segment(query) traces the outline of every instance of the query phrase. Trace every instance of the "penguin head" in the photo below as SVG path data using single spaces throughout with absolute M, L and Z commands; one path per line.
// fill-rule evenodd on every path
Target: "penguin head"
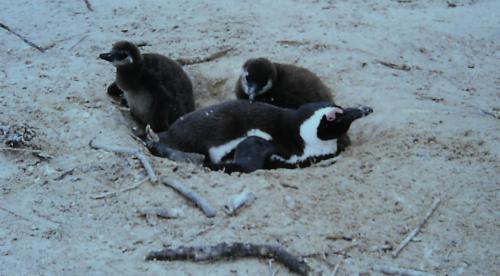
M 126 66 L 137 63 L 141 61 L 141 55 L 139 50 L 137 46 L 131 42 L 125 41 L 119 41 L 114 44 L 111 51 L 108 53 L 104 53 L 99 55 L 100 58 L 110 62 L 116 67 Z
M 327 141 L 340 138 L 342 136 L 348 131 L 352 122 L 358 119 L 368 115 L 373 112 L 372 108 L 364 106 L 355 108 L 345 108 L 329 103 L 323 102 L 325 103 L 312 103 L 303 105 L 298 109 L 300 128 L 300 135 L 303 140 L 311 142 L 316 141 Z
M 240 79 L 241 86 L 251 102 L 253 102 L 257 96 L 267 92 L 272 88 L 273 84 L 276 80 L 277 76 L 277 71 L 275 65 L 267 59 L 263 58 L 258 58 L 254 59 L 250 59 L 245 62 L 242 68 Z
M 336 106 L 334 106 L 323 115 L 319 123 L 317 130 L 317 137 L 322 140 L 326 140 L 337 139 L 346 133 L 349 129 L 353 121 L 366 116 L 372 113 L 373 109 L 369 107 L 365 106 L 354 108 L 343 108 Z

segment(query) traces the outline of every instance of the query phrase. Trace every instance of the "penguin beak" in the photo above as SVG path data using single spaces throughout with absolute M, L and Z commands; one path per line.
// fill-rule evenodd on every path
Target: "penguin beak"
M 257 86 L 254 84 L 248 84 L 248 94 L 249 100 L 251 103 L 254 102 L 257 95 Z
M 111 53 L 103 53 L 99 55 L 99 59 L 100 58 L 107 61 L 111 62 L 113 61 L 113 57 Z
M 346 121 L 351 122 L 357 119 L 367 116 L 373 112 L 373 108 L 365 106 L 360 106 L 362 107 L 354 108 L 349 108 L 343 109 L 343 112 L 341 118 Z

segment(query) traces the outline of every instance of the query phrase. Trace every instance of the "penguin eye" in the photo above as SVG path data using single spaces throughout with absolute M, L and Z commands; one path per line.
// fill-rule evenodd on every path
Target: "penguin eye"
M 126 58 L 127 58 L 128 54 L 122 52 L 120 53 L 116 53 L 115 55 L 115 59 L 118 60 L 122 60 Z

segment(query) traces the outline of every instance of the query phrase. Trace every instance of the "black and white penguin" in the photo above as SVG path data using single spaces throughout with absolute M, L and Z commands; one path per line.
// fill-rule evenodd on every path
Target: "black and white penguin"
M 251 103 L 243 100 L 233 100 L 200 109 L 179 118 L 166 132 L 159 133 L 159 142 L 148 141 L 148 147 L 153 154 L 169 158 L 171 157 L 170 150 L 201 154 L 205 156 L 205 165 L 214 169 L 225 169 L 229 172 L 235 171 L 246 172 L 267 168 L 268 161 L 273 160 L 273 167 L 289 167 L 306 162 L 312 158 L 320 159 L 333 156 L 338 153 L 337 140 L 346 134 L 352 122 L 371 113 L 372 109 L 368 107 L 352 108 L 345 109 L 327 102 L 310 103 L 302 106 L 298 109 L 287 109 L 260 102 Z M 235 152 L 234 161 L 229 158 Z M 277 166 L 276 162 L 280 162 L 282 166 Z
M 329 102 L 333 103 L 331 92 L 314 73 L 304 68 L 293 65 L 287 64 L 274 63 L 265 58 L 248 59 L 243 65 L 241 74 L 236 84 L 235 92 L 237 99 L 245 99 L 251 101 L 257 101 L 266 102 L 280 107 L 296 109 L 307 103 L 316 102 Z
M 131 42 L 123 41 L 115 43 L 109 53 L 100 54 L 100 58 L 110 62 L 117 68 L 116 75 L 116 80 L 108 88 L 108 94 L 114 98 L 119 98 L 122 93 L 133 116 L 138 122 L 142 128 L 149 124 L 156 131 L 164 131 L 179 117 L 194 110 L 194 100 L 191 81 L 180 65 L 174 61 L 164 56 L 157 54 L 141 54 L 137 46 Z

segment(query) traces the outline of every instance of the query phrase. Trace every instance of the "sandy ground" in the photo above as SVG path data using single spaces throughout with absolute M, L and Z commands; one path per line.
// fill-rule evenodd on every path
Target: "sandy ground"
M 38 136 L 26 145 L 53 157 L 49 161 L 26 152 L 0 151 L 0 275 L 245 275 L 270 274 L 267 261 L 250 259 L 201 264 L 186 262 L 144 262 L 145 253 L 167 246 L 200 245 L 239 241 L 282 245 L 295 254 L 308 257 L 311 266 L 328 275 L 336 264 L 342 261 L 338 275 L 377 275 L 370 267 L 383 264 L 421 270 L 440 275 L 498 275 L 500 271 L 499 131 L 500 87 L 500 0 L 449 1 L 320 1 L 125 1 L 109 0 L 91 1 L 93 11 L 87 10 L 84 1 L 27 1 L 1 0 L 0 21 L 48 50 L 42 53 L 0 28 L 0 125 L 27 125 L 34 128 Z M 265 56 L 277 61 L 302 65 L 317 73 L 336 93 L 336 101 L 343 106 L 371 105 L 376 113 L 355 123 L 350 132 L 353 144 L 335 164 L 292 170 L 259 171 L 246 175 L 228 175 L 194 166 L 151 157 L 155 170 L 162 175 L 174 175 L 212 202 L 220 212 L 211 220 L 166 186 L 145 183 L 140 188 L 98 201 L 91 196 L 128 187 L 146 175 L 140 163 L 131 157 L 89 149 L 88 142 L 94 138 L 109 144 L 138 147 L 120 110 L 107 97 L 104 91 L 115 75 L 111 64 L 97 59 L 98 54 L 109 50 L 114 41 L 123 39 L 149 43 L 142 51 L 161 53 L 173 58 L 203 57 L 230 46 L 236 50 L 215 61 L 185 67 L 194 84 L 197 106 L 204 106 L 233 98 L 232 89 L 242 63 L 249 57 Z M 441 205 L 417 237 L 395 260 L 390 252 L 422 219 L 435 198 L 442 198 Z M 183 209 L 180 219 L 161 220 L 153 227 L 135 213 L 135 209 L 156 206 Z M 232 218 L 220 210 L 227 199 L 245 189 L 257 195 L 256 201 Z M 393 69 L 382 65 L 380 61 L 409 66 L 409 71 Z M 274 264 L 279 276 L 290 273 L 282 265 Z

